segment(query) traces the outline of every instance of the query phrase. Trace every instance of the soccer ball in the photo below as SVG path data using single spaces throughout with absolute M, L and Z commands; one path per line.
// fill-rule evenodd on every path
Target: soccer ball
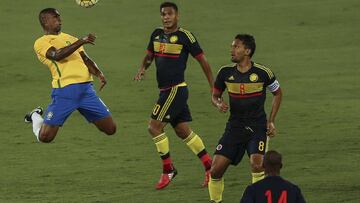
M 98 1 L 99 0 L 75 0 L 78 5 L 85 8 L 89 8 L 95 5 Z

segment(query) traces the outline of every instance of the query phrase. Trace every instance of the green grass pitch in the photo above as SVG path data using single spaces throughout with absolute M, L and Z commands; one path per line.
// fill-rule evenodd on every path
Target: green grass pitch
M 171 153 L 179 173 L 169 187 L 162 191 L 157 191 L 153 188 L 161 173 L 161 164 L 154 145 L 147 131 L 147 122 L 158 93 L 155 78 L 155 69 L 152 65 L 144 81 L 135 83 L 132 79 L 144 55 L 150 34 L 155 27 L 161 26 L 158 0 L 146 1 L 102 0 L 95 7 L 88 9 L 81 8 L 72 0 L 0 0 L 0 202 L 8 203 L 17 202 L 98 202 L 151 203 L 208 202 L 208 190 L 200 187 L 203 177 L 203 169 L 197 158 L 173 132 L 170 127 L 166 128 L 169 136 Z M 238 33 L 250 33 L 256 36 L 257 46 L 254 61 L 268 65 L 276 73 L 284 92 L 283 104 L 277 117 L 278 134 L 271 142 L 270 148 L 278 150 L 284 155 L 283 176 L 299 185 L 308 202 L 319 203 L 355 203 L 360 201 L 360 146 L 359 102 L 360 72 L 360 26 L 360 2 L 356 0 L 305 0 L 301 1 L 287 0 L 261 0 L 257 1 L 227 0 L 218 1 L 212 0 L 181 1 L 177 0 L 180 11 L 180 25 L 194 33 L 202 46 L 215 74 L 221 65 L 230 63 L 229 50 L 232 39 Z M 37 17 L 39 11 L 46 7 L 56 7 L 61 12 L 64 32 L 81 37 L 92 31 L 98 36 L 95 46 L 86 45 L 86 50 L 107 76 L 108 84 L 99 95 L 110 108 L 118 125 L 118 133 L 112 137 L 105 136 L 76 112 L 69 118 L 52 144 L 36 144 L 30 125 L 23 124 L 23 116 L 29 110 L 39 105 L 46 107 L 50 101 L 50 71 L 38 61 L 33 51 L 33 43 L 42 33 Z M 200 67 L 195 60 L 189 59 L 186 77 L 190 91 L 189 103 L 194 120 L 190 125 L 203 139 L 208 151 L 212 153 L 223 130 L 228 114 L 221 114 L 211 106 L 208 85 Z M 245 157 L 237 167 L 230 167 L 225 176 L 224 202 L 238 202 L 246 185 L 250 183 L 249 160 Z M 267 111 L 269 111 L 271 97 L 268 93 Z

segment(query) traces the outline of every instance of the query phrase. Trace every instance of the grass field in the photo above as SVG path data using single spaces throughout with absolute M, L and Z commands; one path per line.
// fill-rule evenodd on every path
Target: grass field
M 147 132 L 147 122 L 157 95 L 154 66 L 148 71 L 146 79 L 140 83 L 132 81 L 142 58 L 150 35 L 154 28 L 161 25 L 158 11 L 159 1 L 100 0 L 98 5 L 90 9 L 83 9 L 77 6 L 73 0 L 62 1 L 54 0 L 0 0 L 0 7 L 0 116 L 0 202 L 130 202 L 168 203 L 187 202 L 208 202 L 208 190 L 200 187 L 203 177 L 203 170 L 201 164 L 188 148 L 178 139 L 169 126 L 167 130 L 171 144 L 170 149 L 179 174 L 169 187 L 162 191 L 157 191 L 153 188 L 161 172 L 161 164 L 151 139 Z M 228 64 L 230 44 L 236 33 L 250 33 L 256 36 L 257 46 L 254 61 L 269 65 L 276 74 L 284 91 L 283 103 L 277 118 L 278 136 L 271 140 L 270 148 L 279 150 L 284 156 L 285 166 L 282 171 L 282 175 L 300 186 L 308 202 L 319 203 L 360 203 L 360 132 L 359 116 L 360 58 L 360 26 L 360 0 L 305 0 L 301 1 L 285 0 L 269 0 L 249 1 L 233 0 L 211 1 L 199 0 L 194 1 L 175 1 L 179 4 L 181 18 L 180 25 L 194 33 L 200 41 L 215 74 L 221 65 Z M 33 51 L 33 43 L 42 33 L 37 17 L 39 11 L 46 7 L 57 7 L 62 14 L 63 31 L 80 37 L 94 31 L 98 37 L 96 46 L 86 46 L 87 53 L 96 61 L 107 77 L 109 83 L 99 95 L 110 108 L 118 124 L 118 133 L 112 137 L 103 136 L 77 112 L 69 118 L 52 144 L 37 144 L 30 125 L 23 124 L 23 117 L 26 112 L 38 105 L 47 106 L 50 102 L 50 71 L 38 61 Z M 190 58 L 186 75 L 190 90 L 189 102 L 194 120 L 191 125 L 196 132 L 202 136 L 209 152 L 213 152 L 228 116 L 219 113 L 211 106 L 207 82 L 197 62 Z M 250 181 L 248 160 L 245 156 L 243 163 L 229 169 L 225 176 L 224 202 L 238 202 L 245 187 Z

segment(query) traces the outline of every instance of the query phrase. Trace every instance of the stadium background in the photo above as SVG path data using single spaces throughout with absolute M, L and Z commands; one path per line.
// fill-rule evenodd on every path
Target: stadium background
M 132 81 L 142 59 L 150 35 L 154 28 L 161 25 L 158 8 L 161 1 L 100 0 L 99 4 L 88 10 L 77 6 L 73 0 L 62 1 L 54 0 L 0 0 L 0 7 L 0 147 L 0 202 L 204 202 L 208 202 L 208 190 L 199 187 L 204 177 L 201 164 L 188 148 L 167 128 L 171 144 L 171 154 L 180 173 L 169 187 L 161 191 L 155 191 L 154 186 L 160 175 L 160 161 L 146 128 L 149 115 L 157 96 L 154 65 L 150 68 L 144 81 L 139 83 Z M 212 0 L 178 1 L 181 19 L 180 25 L 194 33 L 200 41 L 215 74 L 221 65 L 228 64 L 230 44 L 236 33 L 250 33 L 256 36 L 257 46 L 254 61 L 268 65 L 276 73 L 284 92 L 283 104 L 277 117 L 278 134 L 271 142 L 270 148 L 279 150 L 284 156 L 285 165 L 281 174 L 300 186 L 308 202 L 320 203 L 337 202 L 359 202 L 360 196 L 359 99 L 360 29 L 358 25 L 360 4 L 359 0 L 305 0 L 301 1 L 287 0 L 260 0 L 256 1 L 228 0 L 216 1 Z M 90 125 L 76 112 L 68 120 L 52 144 L 36 144 L 30 125 L 23 124 L 24 113 L 38 105 L 46 107 L 50 100 L 50 75 L 48 69 L 37 60 L 32 48 L 35 39 L 43 34 L 37 18 L 38 12 L 45 7 L 56 7 L 61 12 L 64 32 L 81 37 L 92 31 L 98 35 L 96 46 L 87 45 L 86 50 L 104 72 L 109 82 L 100 96 L 110 108 L 118 124 L 117 136 L 107 137 L 98 132 L 94 126 Z M 194 120 L 192 126 L 203 138 L 208 150 L 212 152 L 223 129 L 228 115 L 221 114 L 211 106 L 208 85 L 197 62 L 190 58 L 186 75 L 190 90 L 190 104 Z M 231 167 L 225 177 L 224 202 L 237 202 L 250 179 L 247 157 L 237 168 Z

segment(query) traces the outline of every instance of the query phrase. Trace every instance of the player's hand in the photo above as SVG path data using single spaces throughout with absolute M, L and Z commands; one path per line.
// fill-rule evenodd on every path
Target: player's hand
M 220 112 L 225 113 L 226 113 L 229 108 L 228 104 L 226 102 L 219 98 L 218 102 L 216 104 L 217 107 Z
M 266 131 L 267 136 L 271 137 L 270 138 L 274 137 L 276 133 L 276 129 L 274 123 L 275 122 L 267 122 L 267 133 Z
M 84 42 L 84 44 L 91 43 L 89 44 L 95 45 L 95 43 L 94 43 L 96 39 L 96 38 L 95 34 L 89 33 L 91 34 L 89 34 L 83 38 L 82 39 Z
M 144 79 L 145 75 L 145 68 L 140 68 L 136 75 L 135 74 L 134 80 L 137 81 L 142 81 L 140 80 Z
M 107 83 L 106 79 L 103 73 L 100 73 L 98 77 L 100 81 L 101 85 L 99 91 L 101 91 Z

